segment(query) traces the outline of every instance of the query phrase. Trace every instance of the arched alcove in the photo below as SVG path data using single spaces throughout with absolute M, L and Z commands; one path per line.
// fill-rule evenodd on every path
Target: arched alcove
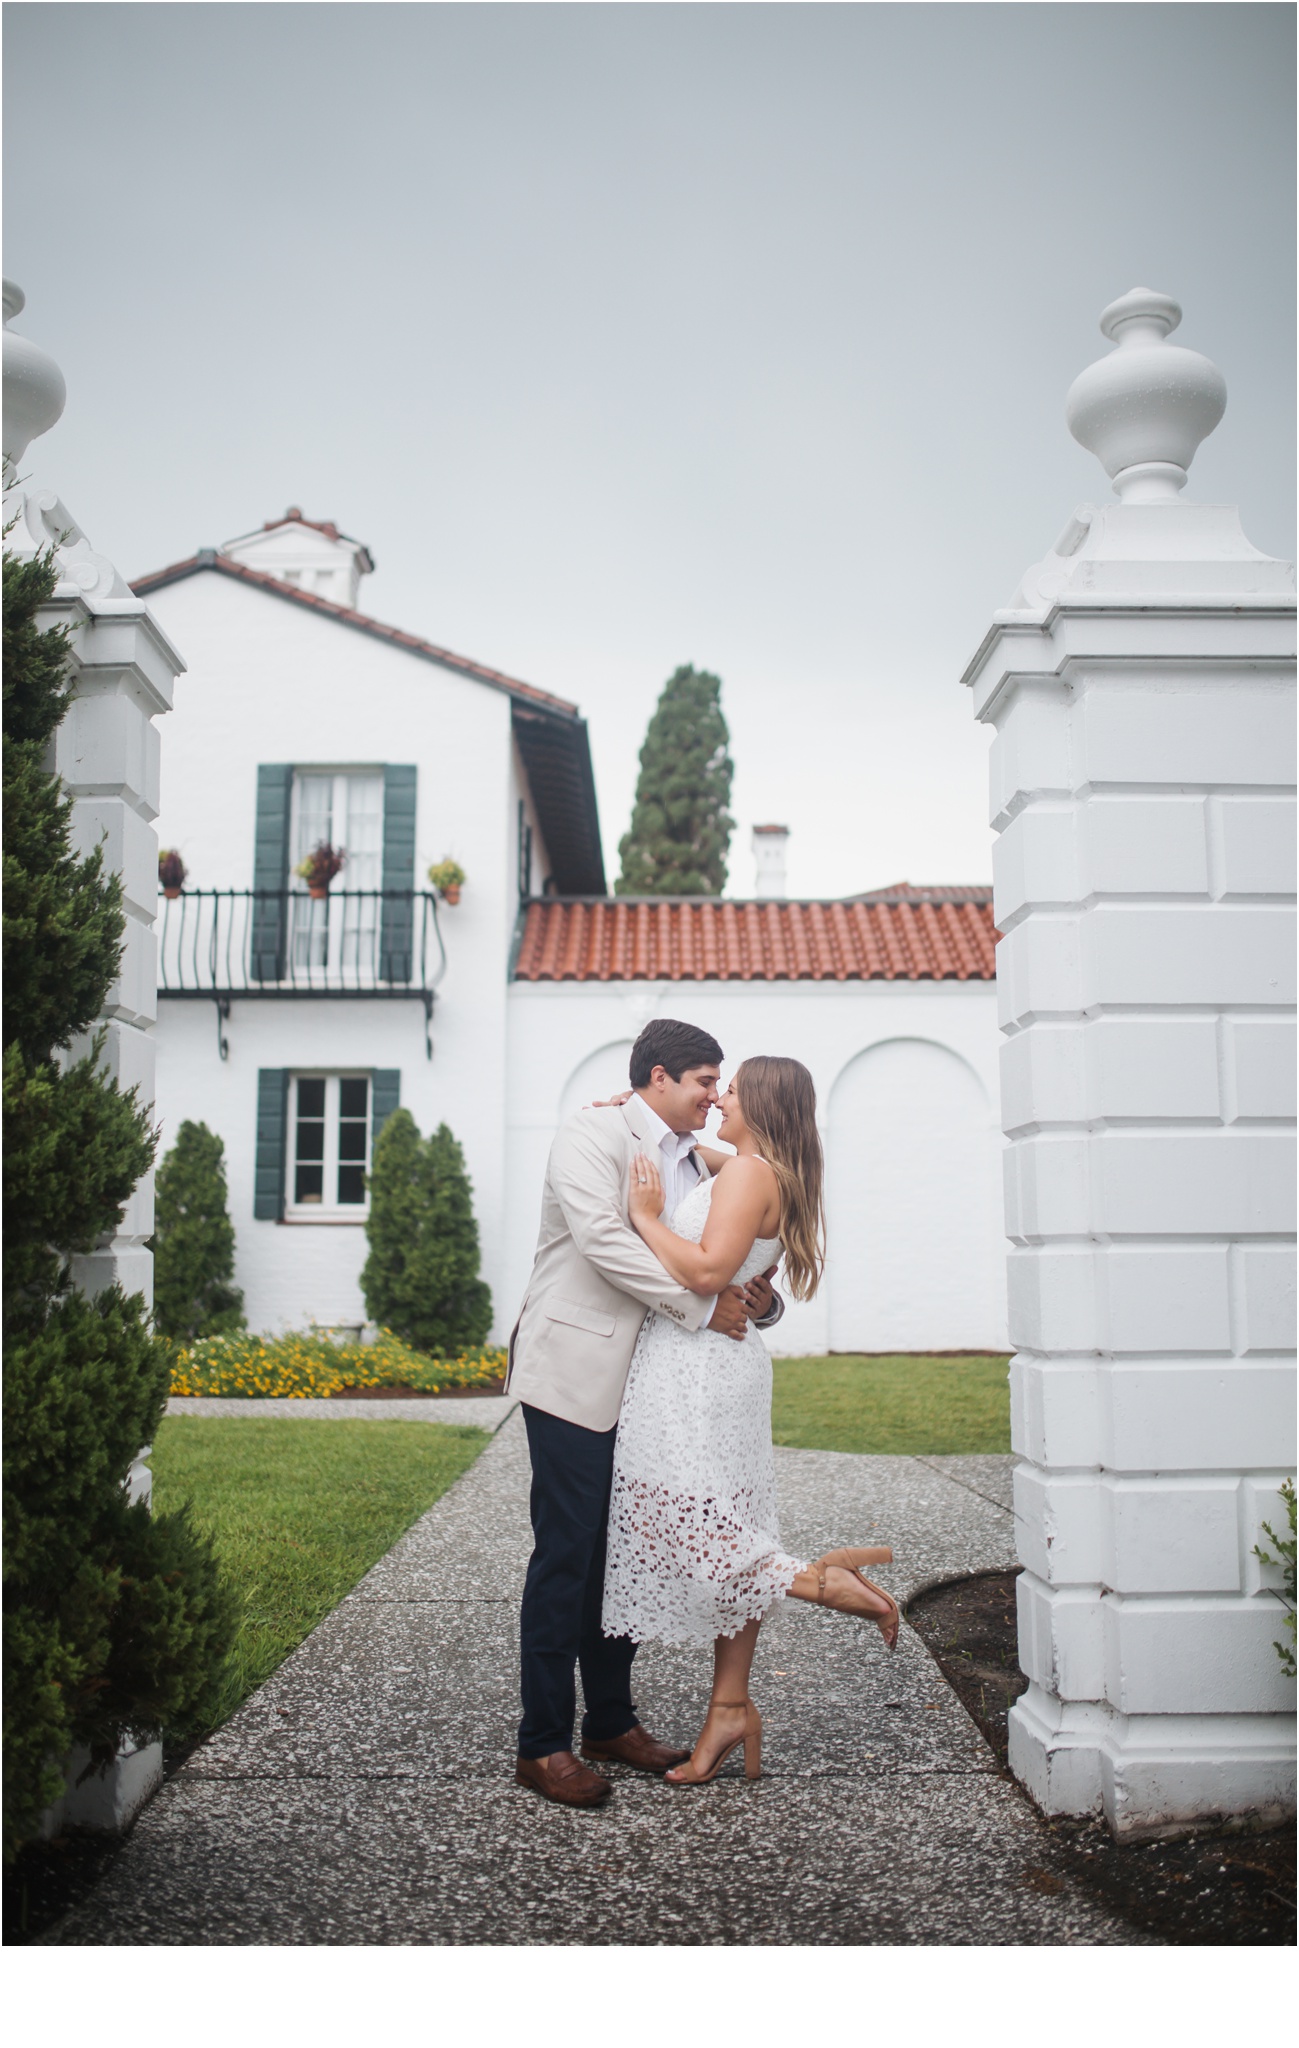
M 827 1134 L 828 1291 L 831 1350 L 902 1352 L 1003 1348 L 1005 1319 L 999 1160 L 1001 1141 L 987 1093 L 970 1065 L 947 1047 L 925 1039 L 901 1038 L 878 1043 L 851 1060 L 831 1090 Z
M 598 1099 L 606 1099 L 627 1089 L 629 1062 L 633 1040 L 621 1039 L 605 1045 L 589 1054 L 573 1071 L 561 1092 L 558 1113 L 561 1124 L 584 1105 Z

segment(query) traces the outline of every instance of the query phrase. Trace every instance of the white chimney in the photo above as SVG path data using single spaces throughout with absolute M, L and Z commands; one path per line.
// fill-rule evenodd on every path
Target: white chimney
M 784 899 L 786 895 L 786 850 L 790 827 L 778 824 L 754 825 L 752 832 L 752 844 L 755 862 L 755 896 L 759 899 Z
M 220 553 L 261 572 L 350 609 L 356 608 L 361 576 L 374 570 L 374 562 L 366 546 L 341 533 L 333 521 L 311 521 L 294 505 L 279 519 L 267 521 L 261 529 L 221 543 Z

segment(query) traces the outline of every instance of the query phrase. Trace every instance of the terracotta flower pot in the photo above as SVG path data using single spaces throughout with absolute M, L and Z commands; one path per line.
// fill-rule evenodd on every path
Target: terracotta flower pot
M 460 899 L 461 889 L 461 884 L 449 884 L 439 892 L 443 900 L 450 905 L 457 905 Z
M 324 900 L 328 899 L 329 889 L 328 884 L 308 884 L 308 894 L 312 900 Z
M 182 892 L 180 887 L 176 886 L 172 887 L 164 887 L 163 893 L 166 900 L 175 900 L 179 898 Z

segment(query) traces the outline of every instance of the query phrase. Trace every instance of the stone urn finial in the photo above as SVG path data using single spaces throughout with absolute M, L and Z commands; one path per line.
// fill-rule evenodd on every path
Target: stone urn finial
M 1077 376 L 1066 398 L 1066 419 L 1073 436 L 1100 459 L 1122 503 L 1172 501 L 1187 483 L 1187 471 L 1199 444 L 1218 425 L 1226 406 L 1226 383 L 1219 369 L 1202 354 L 1169 343 L 1167 336 L 1181 323 L 1181 307 L 1168 295 L 1138 286 L 1107 306 L 1099 319 L 1102 332 L 1117 344 L 1113 351 Z
M 3 449 L 6 487 L 31 441 L 51 428 L 62 415 L 66 398 L 66 387 L 61 371 L 49 355 L 29 338 L 12 332 L 9 324 L 24 308 L 25 295 L 17 285 L 5 279 L 3 286 Z

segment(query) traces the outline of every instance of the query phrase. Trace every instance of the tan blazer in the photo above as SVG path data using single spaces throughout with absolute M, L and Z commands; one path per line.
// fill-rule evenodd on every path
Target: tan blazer
M 544 1187 L 539 1241 L 527 1293 L 511 1340 L 507 1390 L 525 1403 L 597 1432 L 615 1427 L 638 1332 L 648 1309 L 663 1314 L 694 1332 L 712 1313 L 712 1302 L 673 1282 L 628 1222 L 627 1192 L 631 1162 L 638 1150 L 656 1151 L 645 1106 L 635 1095 L 619 1110 L 581 1111 L 562 1128 L 552 1145 Z

